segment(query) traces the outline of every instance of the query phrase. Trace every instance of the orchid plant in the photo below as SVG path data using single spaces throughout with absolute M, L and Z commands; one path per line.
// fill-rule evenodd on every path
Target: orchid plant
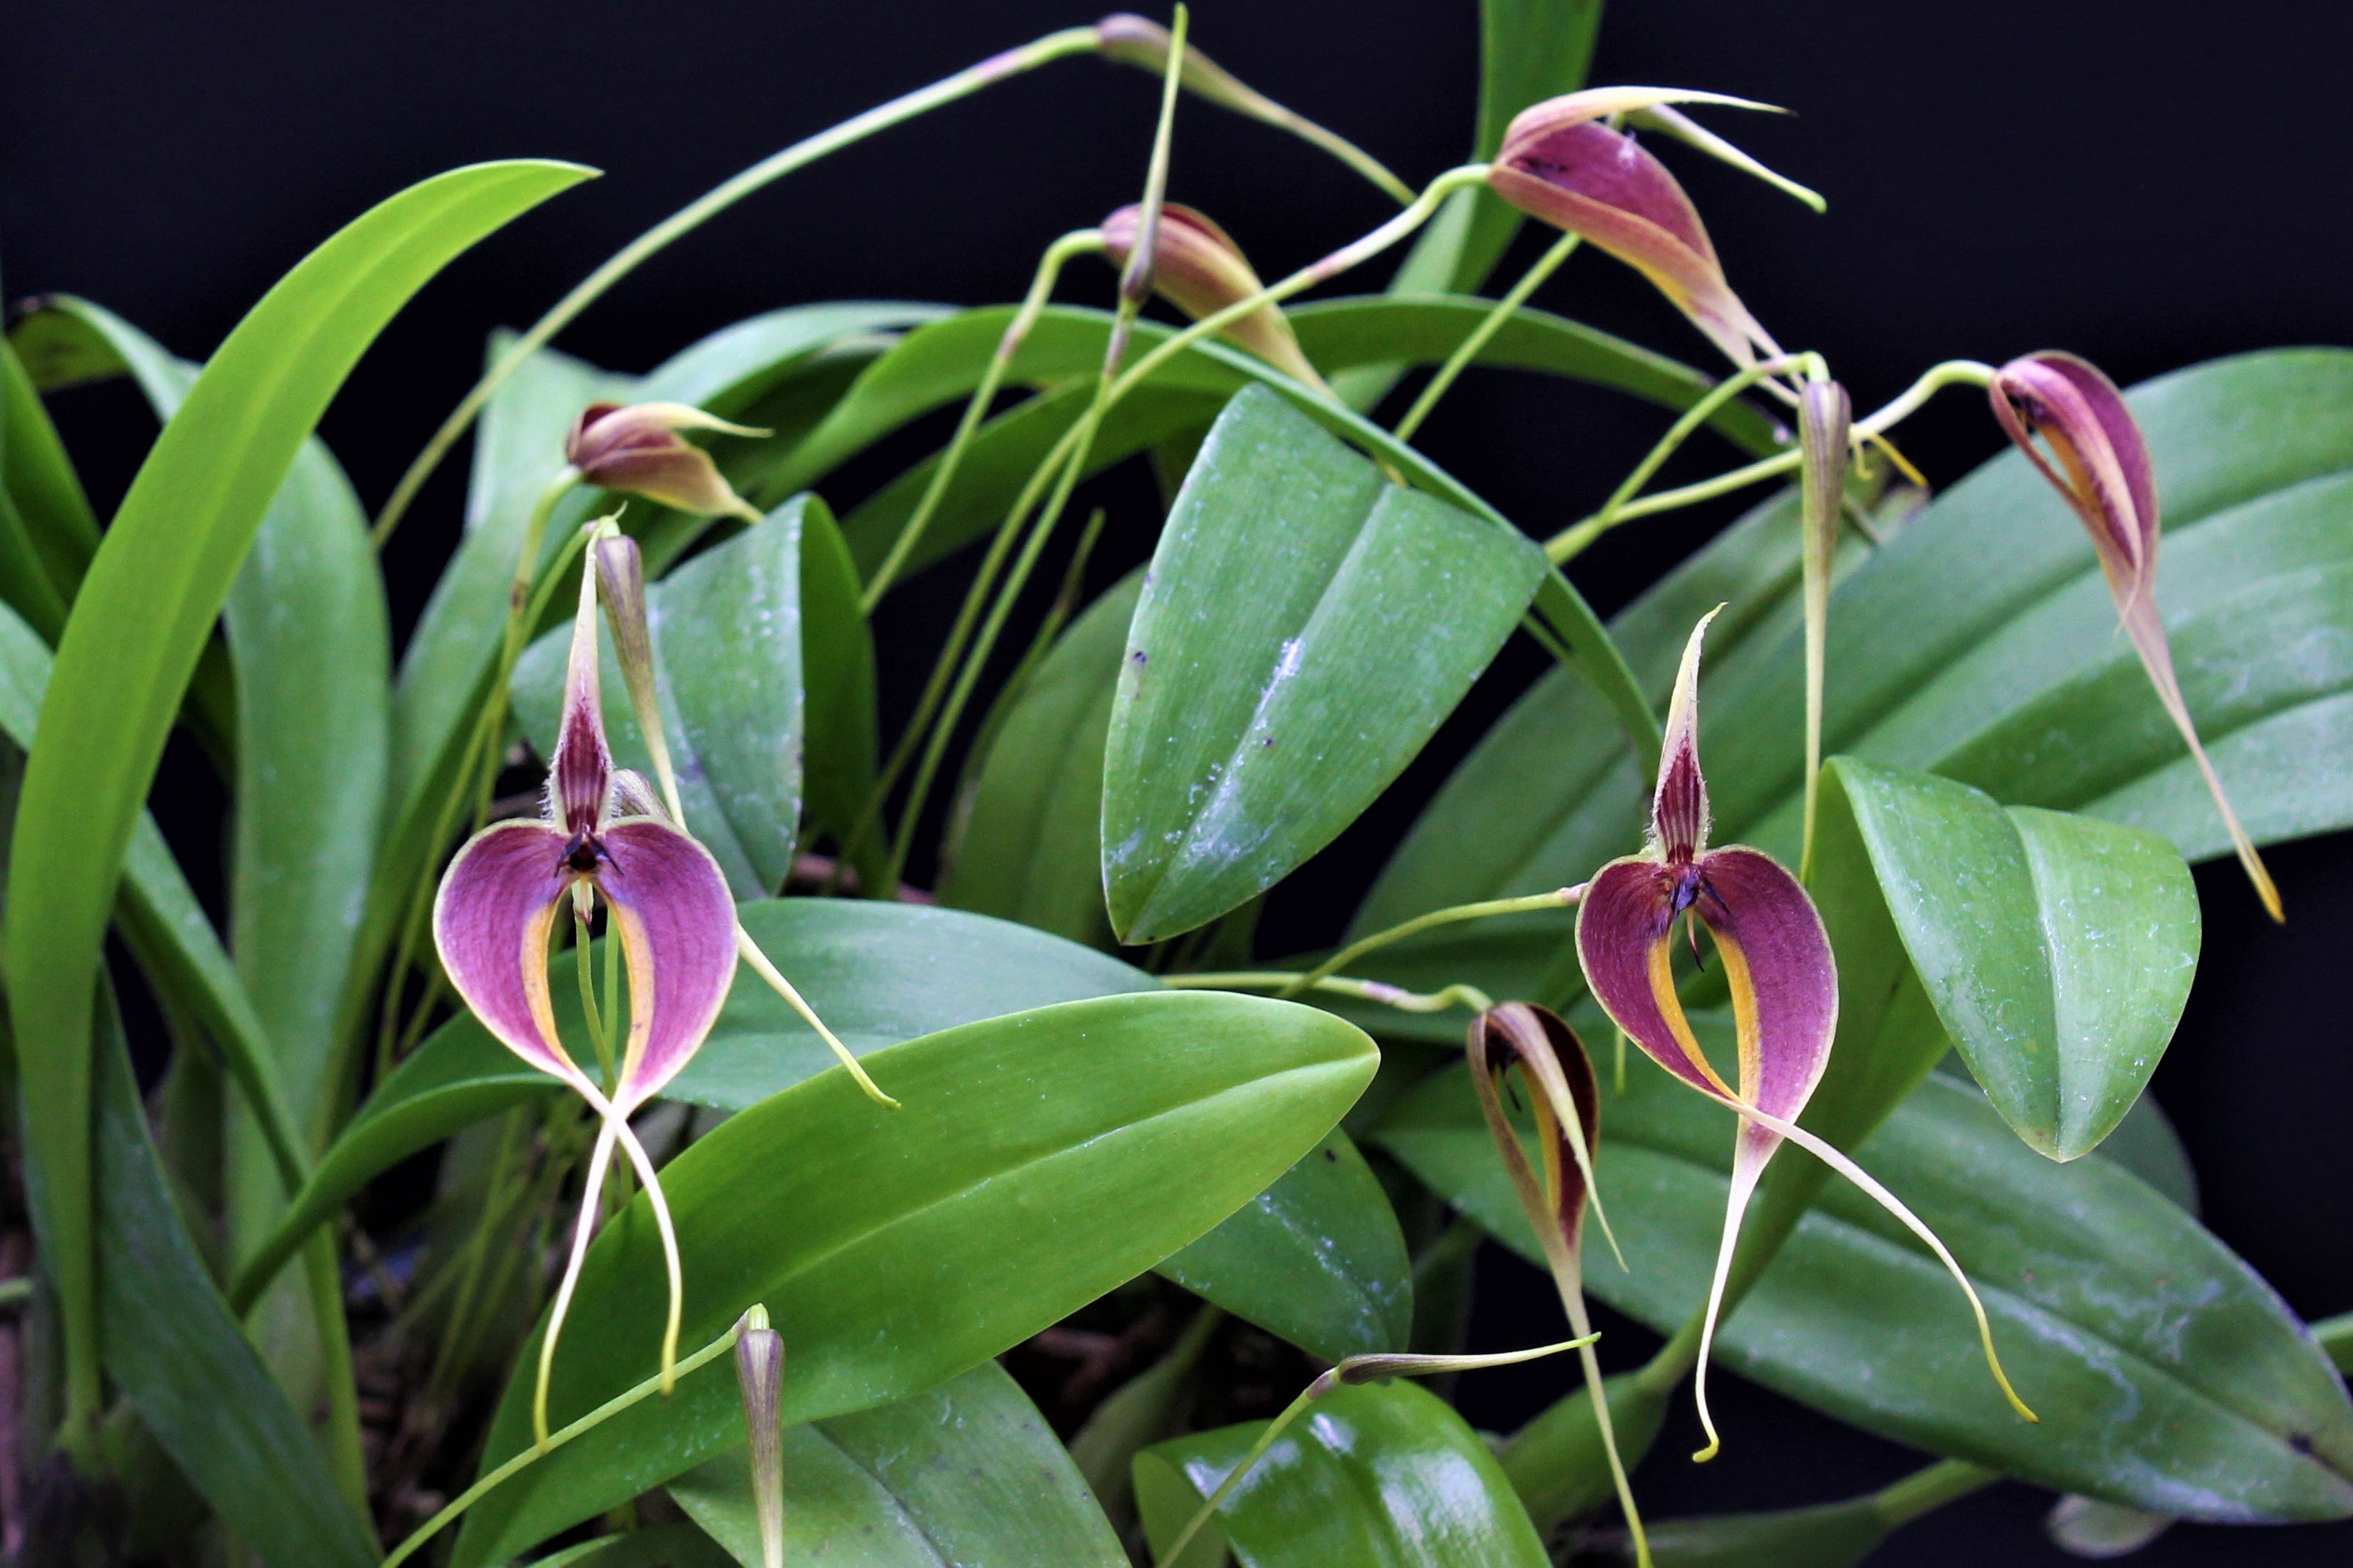
M 2126 391 L 2073 354 L 1936 364 L 1887 405 L 1859 414 L 1828 347 L 1785 348 L 1740 294 L 1670 158 L 1713 157 L 1819 210 L 1824 200 L 1703 125 L 1746 99 L 1584 82 L 1598 4 L 1488 4 L 1474 158 L 1418 185 L 1216 65 L 1176 13 L 1065 28 L 798 142 L 680 209 L 492 350 L 487 370 L 371 520 L 314 427 L 357 357 L 448 261 L 592 172 L 535 160 L 466 166 L 394 195 L 323 242 L 198 366 L 87 300 L 27 300 L 0 356 L 0 731 L 12 782 L 5 956 L 15 1160 L 0 1246 L 0 1552 L 19 1563 L 964 1565 L 1852 1564 L 1912 1519 L 1997 1483 L 2045 1489 L 2062 1547 L 2113 1555 L 2171 1525 L 2353 1519 L 2353 1317 L 2307 1324 L 2197 1218 L 2194 1179 L 2147 1085 L 2187 1002 L 2202 918 L 2189 865 L 2234 853 L 2271 919 L 2284 914 L 2262 847 L 2353 826 L 2352 353 L 2312 349 L 2223 360 Z M 785 303 L 625 375 L 553 346 L 617 281 L 796 169 L 993 84 L 1084 54 L 1132 68 L 1160 95 L 1133 204 L 1049 240 L 1011 304 Z M 1508 519 L 1414 443 L 1452 386 L 1494 365 L 1596 384 L 1659 410 L 1658 444 L 1586 518 Z M 1709 1458 L 1745 1436 L 1708 1399 L 1713 1363 L 1926 1457 L 1894 1486 L 1776 1512 L 1663 1518 L 1645 1503 L 1687 1408 Z M 1220 223 L 1180 129 L 1203 105 L 1303 140 L 1398 210 L 1271 283 Z M 1329 946 L 1272 952 L 1264 902 L 1390 792 L 1517 635 L 1548 664 L 1418 810 Z M 1609 621 L 1580 594 L 1578 556 L 1604 533 L 1740 494 L 1753 506 Z M 48 401 L 132 376 L 162 429 L 102 530 Z M 1644 279 L 1687 318 L 1703 370 L 1535 305 L 1587 247 Z M 219 926 L 144 807 L 177 727 L 233 802 Z M 436 468 L 470 441 L 465 529 L 396 661 L 381 574 Z M 1948 387 L 1982 388 L 2014 450 L 1929 496 L 1898 427 Z M 1525 1289 L 1498 1253 L 1544 1270 L 1550 1343 L 1467 1343 L 1472 1288 Z M 895 731 L 876 695 L 878 637 L 935 656 Z M 926 416 L 958 411 L 944 442 L 892 478 L 873 472 Z M 1161 480 L 1149 515 L 1087 481 L 1133 461 Z M 1712 477 L 1659 488 L 1668 460 L 1713 441 L 1734 454 Z M 1472 1428 L 1497 1387 L 1541 1411 L 1508 1434 Z M 1489 294 L 1525 219 L 1548 244 Z

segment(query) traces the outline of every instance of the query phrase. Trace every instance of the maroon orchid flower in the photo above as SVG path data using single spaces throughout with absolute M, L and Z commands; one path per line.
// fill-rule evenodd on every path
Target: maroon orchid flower
M 562 719 L 540 820 L 496 822 L 461 847 L 442 879 L 432 917 L 437 950 L 453 986 L 491 1033 L 522 1058 L 577 1091 L 603 1121 L 589 1166 L 572 1254 L 543 1337 L 534 1418 L 539 1440 L 545 1443 L 547 1384 L 554 1352 L 590 1236 L 601 1185 L 616 1144 L 625 1149 L 649 1196 L 670 1275 L 671 1300 L 661 1356 L 666 1386 L 675 1363 L 683 1285 L 675 1237 L 657 1174 L 626 1120 L 681 1070 L 702 1043 L 726 998 L 737 962 L 737 928 L 733 902 L 717 863 L 702 847 L 662 813 L 645 780 L 613 765 L 599 704 L 596 572 L 585 571 L 574 630 Z M 584 936 L 593 906 L 601 900 L 628 972 L 630 1022 L 613 1079 L 601 1088 L 572 1060 L 555 1030 L 546 960 L 556 916 L 568 899 Z
M 1671 699 L 1648 844 L 1642 853 L 1610 862 L 1595 874 L 1580 905 L 1577 938 L 1581 966 L 1596 999 L 1622 1031 L 1669 1073 L 1740 1114 L 1726 1216 L 1707 1306 L 1695 1381 L 1695 1397 L 1708 1442 L 1694 1458 L 1711 1458 L 1721 1446 L 1705 1399 L 1707 1360 L 1743 1215 L 1767 1163 L 1784 1139 L 1797 1142 L 1852 1181 L 1922 1239 L 1944 1263 L 1968 1296 L 1992 1373 L 2017 1412 L 2033 1421 L 2000 1368 L 1982 1304 L 1952 1255 L 1922 1221 L 1840 1151 L 1796 1124 L 1826 1067 L 1837 1028 L 1838 988 L 1834 957 L 1820 917 L 1800 883 L 1766 853 L 1744 846 L 1709 847 L 1709 803 L 1699 763 L 1696 686 L 1702 644 L 1712 611 L 1691 634 Z M 1729 988 L 1737 1039 L 1737 1086 L 1727 1084 L 1699 1045 L 1678 997 L 1672 963 L 1679 921 L 1697 954 L 1699 925 L 1708 929 Z
M 682 404 L 656 402 L 624 406 L 608 403 L 591 404 L 579 416 L 566 438 L 565 456 L 586 481 L 618 493 L 640 497 L 675 509 L 703 516 L 732 514 L 757 523 L 762 514 L 733 491 L 708 453 L 680 437 L 680 430 L 699 429 L 739 436 L 766 436 L 767 430 L 736 425 Z
M 1668 170 L 1630 135 L 1602 121 L 1630 119 L 1678 137 L 1820 205 L 1818 195 L 1768 171 L 1667 106 L 1675 102 L 1701 102 L 1762 110 L 1772 107 L 1719 94 L 1647 88 L 1588 89 L 1535 104 L 1513 120 L 1487 176 L 1492 189 L 1521 211 L 1586 240 L 1639 270 L 1736 363 L 1745 367 L 1782 353 L 1729 287 L 1709 236 L 1683 189 Z
M 1264 286 L 1240 248 L 1219 225 L 1195 209 L 1165 202 L 1160 208 L 1150 278 L 1153 289 L 1192 320 L 1199 320 L 1264 291 Z M 1225 326 L 1219 335 L 1264 360 L 1309 386 L 1326 391 L 1324 381 L 1304 354 L 1280 308 L 1271 302 Z M 1108 216 L 1098 227 L 1107 257 L 1124 269 L 1130 261 L 1142 220 L 1142 207 L 1133 204 Z
M 2116 386 L 2098 368 L 2073 354 L 2047 350 L 2013 360 L 1995 373 L 1989 390 L 1994 414 L 2006 433 L 2068 502 L 2089 533 L 2122 620 L 2163 706 L 2184 739 L 2218 807 L 2245 871 L 2272 919 L 2284 919 L 2279 894 L 2248 834 L 2239 821 L 2196 731 L 2179 687 L 2153 590 L 2161 528 L 2152 463 L 2145 439 Z M 2038 434 L 2050 447 L 2049 458 L 2034 442 Z

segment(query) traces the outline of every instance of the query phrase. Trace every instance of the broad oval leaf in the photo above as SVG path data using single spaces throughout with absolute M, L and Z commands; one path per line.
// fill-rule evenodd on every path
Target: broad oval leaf
M 2099 1144 L 2137 1100 L 2178 1023 L 2195 970 L 2200 928 L 2196 889 L 2178 852 L 2154 832 L 2029 806 L 2005 809 L 1982 792 L 1951 780 L 1842 759 L 1832 764 L 1898 932 L 1942 1024 L 1995 1107 L 2028 1143 L 2054 1159 L 2073 1159 Z
M 1158 993 L 1073 1003 L 953 1029 L 874 1054 L 869 1065 L 903 1104 L 897 1111 L 872 1105 L 841 1072 L 827 1073 L 732 1118 L 670 1163 L 663 1177 L 685 1261 L 685 1343 L 708 1342 L 754 1302 L 765 1302 L 792 1351 L 783 1418 L 816 1420 L 907 1397 L 1005 1350 L 1191 1241 L 1267 1186 L 1331 1128 L 1369 1079 L 1377 1056 L 1362 1033 L 1314 1009 L 1217 993 Z M 681 1382 L 673 1399 L 644 1401 L 518 1475 L 474 1508 L 456 1550 L 461 1568 L 496 1562 L 737 1445 L 744 1429 L 732 1369 L 716 1364 Z M 565 1422 L 653 1374 L 667 1298 L 659 1243 L 642 1195 L 592 1247 L 578 1294 L 598 1331 L 568 1337 L 555 1363 L 551 1416 Z M 486 1469 L 530 1443 L 530 1355 L 501 1404 L 486 1447 Z
M 1023 922 L 1091 945 L 1107 947 L 1114 942 L 1104 901 L 1101 853 L 1103 758 L 1120 668 L 1144 576 L 1138 571 L 1104 594 L 1071 623 L 1018 691 L 979 764 L 938 891 L 943 903 Z
M 1027 1396 L 996 1362 L 985 1362 L 936 1387 L 894 1403 L 784 1431 L 786 1562 L 857 1568 L 1124 1568 L 1129 1560 L 1071 1458 Z M 746 1568 L 763 1568 L 746 1457 L 739 1450 L 698 1467 L 669 1484 L 670 1496 Z
M 1213 428 L 1174 505 L 1133 621 L 1107 744 L 1103 803 L 1103 873 L 1113 927 L 1127 942 L 1156 941 L 1198 927 L 1272 885 L 1349 824 L 1420 748 L 1484 668 L 1526 609 L 1546 571 L 1541 551 L 1521 535 L 1387 479 L 1377 468 L 1265 389 L 1240 393 Z
M 1336 1129 L 1280 1179 L 1216 1228 L 1164 1261 L 1157 1271 L 1212 1302 L 1328 1362 L 1354 1355 L 1407 1349 L 1414 1320 L 1411 1267 L 1394 1210 L 1378 1181 L 1347 1135 Z
M 1796 1226 L 1773 1266 L 1717 1334 L 1723 1364 L 1847 1423 L 1927 1450 L 1985 1464 L 2031 1483 L 2220 1522 L 2347 1517 L 2353 1510 L 2353 1407 L 2333 1369 L 2262 1279 L 2180 1209 L 2101 1155 L 2057 1165 L 2021 1145 L 1976 1089 L 1933 1075 L 1857 1152 L 1857 1159 L 1940 1234 L 1979 1289 L 2010 1375 L 2043 1420 L 2022 1424 L 1989 1384 L 1975 1339 L 1943 1268 L 1868 1199 L 1839 1184 Z M 1637 1070 L 1607 1107 L 1598 1177 L 1631 1274 L 1603 1255 L 1588 1255 L 1588 1289 L 1662 1332 L 1680 1327 L 1705 1295 L 1734 1140 L 1731 1119 L 1658 1072 Z M 1455 1069 L 1418 1090 L 1377 1134 L 1381 1145 L 1527 1257 L 1538 1254 L 1494 1157 L 1466 1077 Z M 1704 1041 L 1728 1038 L 1728 1019 L 1696 1016 Z
M 798 825 L 804 731 L 800 568 L 805 500 L 786 502 L 758 525 L 689 561 L 647 588 L 647 616 L 665 730 L 689 828 L 716 858 L 738 900 L 779 890 L 791 868 Z M 515 713 L 542 758 L 554 754 L 571 631 L 568 626 L 553 629 L 529 647 L 516 666 L 512 685 Z M 654 770 L 609 637 L 600 637 L 605 721 L 616 763 L 651 779 Z
M 1247 1568 L 1544 1568 L 1549 1561 L 1532 1524 L 1482 1438 L 1438 1398 L 1403 1381 L 1342 1388 L 1310 1405 L 1225 1500 L 1183 1557 L 1172 1562 L 1165 1555 L 1202 1501 L 1226 1479 L 1263 1432 L 1266 1423 L 1241 1424 L 1181 1438 L 1145 1450 L 1134 1462 L 1137 1497 L 1146 1532 L 1163 1568 L 1208 1568 L 1231 1556 Z
M 125 856 L 182 694 L 270 502 L 330 399 L 375 336 L 417 289 L 472 243 L 590 173 L 574 164 L 519 161 L 467 167 L 425 181 L 375 206 L 314 250 L 269 292 L 223 343 L 146 458 L 92 561 L 59 647 L 17 812 L 8 877 L 8 977 L 30 1160 L 39 1166 L 47 1211 L 43 1238 L 56 1269 L 79 1394 L 93 1401 L 85 1342 L 94 1328 L 88 1044 L 93 981 Z

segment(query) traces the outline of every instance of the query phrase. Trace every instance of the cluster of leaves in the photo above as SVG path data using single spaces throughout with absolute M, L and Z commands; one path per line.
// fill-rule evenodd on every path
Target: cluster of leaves
M 2258 844 L 2353 826 L 2353 353 L 2260 353 L 2136 389 L 2169 541 L 2155 625 L 2181 714 L 2151 692 L 2102 560 L 2043 476 L 2015 453 L 1929 502 L 1858 479 L 1767 500 L 1604 626 L 1546 551 L 1403 438 L 1466 364 L 1509 366 L 1615 388 L 1706 429 L 1769 476 L 1799 458 L 1765 395 L 1788 367 L 1736 301 L 1694 313 L 1749 368 L 1723 386 L 1683 364 L 1523 302 L 1475 297 L 1521 220 L 1492 190 L 1442 180 L 1381 243 L 1432 218 L 1388 290 L 1287 311 L 1211 223 L 1161 203 L 1168 121 L 1141 207 L 1049 252 L 1019 307 L 836 302 L 736 323 L 640 376 L 585 363 L 548 341 L 667 240 L 832 148 L 1021 69 L 1094 51 L 1309 138 L 1388 186 L 1388 173 L 1133 17 L 1061 32 L 788 149 L 680 213 L 591 277 L 492 365 L 411 479 L 474 431 L 465 534 L 396 662 L 376 557 L 416 489 L 406 482 L 375 527 L 311 430 L 373 337 L 448 259 L 589 173 L 543 162 L 462 168 L 362 216 L 283 279 L 199 368 L 73 299 L 35 302 L 0 355 L 0 729 L 15 789 L 5 972 L 23 1209 L 35 1240 L 13 1415 L 36 1478 L 8 1543 L 27 1560 L 384 1561 L 383 1539 L 463 1567 L 630 1563 L 1487 1563 L 1534 1568 L 1556 1553 L 1756 1564 L 1855 1563 L 1927 1509 L 2006 1476 L 2072 1494 L 2054 1528 L 2097 1545 L 2172 1519 L 2353 1517 L 2353 1404 L 2321 1342 L 2195 1218 L 2195 1187 L 2144 1090 L 2186 999 L 2199 947 L 2189 865 L 2234 847 L 2180 725 L 2194 722 Z M 1797 1126 L 1833 1158 L 1852 1154 L 1948 1246 L 2040 1418 L 2021 1424 L 1988 1380 L 1943 1265 L 1904 1223 L 1786 1154 L 1766 1174 L 1736 1252 L 1727 1241 L 1715 1354 L 1806 1405 L 1940 1457 L 1909 1479 L 1848 1504 L 1596 1529 L 1700 1353 L 1726 1200 L 1756 1178 L 1735 1160 L 1734 1114 L 1642 1064 L 1603 1075 L 1564 1120 L 1532 1097 L 1555 1203 L 1586 1176 L 1609 1230 L 1582 1284 L 1670 1337 L 1493 1447 L 1439 1396 L 1390 1374 L 1459 1352 L 1468 1258 L 1488 1238 L 1562 1270 L 1561 1240 L 1534 1225 L 1512 1117 L 1455 1056 L 1503 998 L 1552 1009 L 1588 1041 L 1613 1034 L 1580 964 L 1563 892 L 1641 846 L 1664 704 L 1694 623 L 1713 615 L 1707 739 L 1716 835 L 1804 862 L 1834 954 L 1837 1032 Z M 600 1232 L 545 1393 L 553 1436 L 534 1436 L 539 1342 L 595 1135 L 577 1101 L 459 1007 L 435 960 L 427 915 L 467 830 L 526 813 L 565 722 L 566 612 L 588 521 L 620 508 L 652 582 L 644 595 L 655 710 L 619 695 L 637 683 L 615 663 L 603 719 L 620 765 L 668 780 L 737 907 L 807 1003 L 739 983 L 696 1054 L 637 1117 L 668 1219 L 649 1192 L 591 1194 Z M 1331 955 L 1252 952 L 1266 892 L 1331 843 L 1397 779 L 1517 629 L 1560 657 L 1472 751 L 1398 847 Z M 1147 458 L 1168 482 L 1153 563 L 1082 605 L 1084 540 L 1062 591 L 985 711 L 967 714 L 1071 489 L 1087 474 Z M 1491 159 L 1526 107 L 1579 88 L 1596 0 L 1488 0 L 1477 152 Z M 986 544 L 934 683 L 887 758 L 876 703 L 873 631 L 888 591 Z M 162 433 L 102 531 L 42 405 L 42 393 L 125 374 Z M 233 801 L 225 939 L 142 809 L 169 734 L 203 745 Z M 724 505 L 582 458 L 596 404 L 697 409 Z M 822 493 L 849 463 L 924 416 L 962 403 L 952 444 L 835 517 Z M 572 1061 L 592 1060 L 586 924 L 547 966 L 554 1026 Z M 1680 983 L 1699 1043 L 1729 1063 L 1752 999 L 1718 965 Z M 1047 302 L 1066 255 L 1092 247 L 1124 265 L 1115 311 Z M 168 1067 L 142 1100 L 113 987 L 134 984 L 162 1019 Z M 396 1222 L 359 1224 L 354 1205 L 438 1147 L 430 1202 Z M 902 882 L 935 785 L 950 801 L 928 892 Z M 686 1289 L 675 1390 L 660 1352 L 672 1224 Z M 1447 367 L 1395 428 L 1368 417 L 1410 366 Z M 1137 317 L 1154 261 L 1193 330 Z M 1092 1392 L 1052 1412 L 1033 1403 L 1077 1357 Z M 1321 1366 L 1313 1421 L 1265 1418 Z M 896 1104 L 879 1101 L 828 1047 L 838 1043 Z

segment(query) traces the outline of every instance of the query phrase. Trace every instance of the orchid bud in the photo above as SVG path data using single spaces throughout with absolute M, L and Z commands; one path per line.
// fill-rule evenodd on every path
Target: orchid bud
M 686 405 L 659 402 L 623 406 L 606 402 L 585 408 L 565 439 L 565 457 L 588 483 L 702 516 L 733 514 L 756 522 L 760 514 L 733 492 L 708 453 L 686 442 L 676 433 L 685 429 L 712 430 L 736 436 L 766 436 L 770 431 L 729 423 Z
M 1236 244 L 1214 221 L 1194 209 L 1175 204 L 1162 205 L 1149 279 L 1152 289 L 1196 321 L 1262 292 L 1263 284 Z M 1310 386 L 1324 389 L 1324 383 L 1299 346 L 1288 322 L 1278 307 L 1270 302 L 1226 325 L 1219 335 Z M 1142 218 L 1141 206 L 1131 205 L 1113 213 L 1099 226 L 1106 256 L 1123 269 L 1128 266 Z
M 1705 228 L 1682 186 L 1661 163 L 1627 134 L 1600 122 L 1679 101 L 1701 101 L 1758 109 L 1769 107 L 1720 95 L 1644 88 L 1590 89 L 1540 102 L 1521 112 L 1510 124 L 1487 175 L 1491 188 L 1522 212 L 1583 238 L 1640 271 L 1736 363 L 1745 367 L 1781 352 L 1729 288 Z M 1709 151 L 1755 167 L 1725 144 L 1703 144 Z M 1691 123 L 1678 116 L 1660 127 L 1678 135 Z
M 1832 380 L 1809 380 L 1801 389 L 1799 405 L 1801 461 L 1801 574 L 1806 667 L 1806 762 L 1801 880 L 1810 876 L 1822 750 L 1830 578 L 1845 502 L 1852 410 L 1846 389 Z
M 2204 749 L 2179 685 L 2163 623 L 2153 599 L 2161 524 L 2152 462 L 2145 439 L 2116 384 L 2096 367 L 2073 354 L 2046 351 L 2014 359 L 1995 373 L 1989 388 L 1994 415 L 2010 437 L 2066 500 L 2088 531 L 2121 618 L 2160 701 L 2189 749 L 2256 892 L 2274 921 L 2284 919 L 2279 895 L 2251 838 L 2240 823 Z M 2038 435 L 2050 447 L 2050 458 L 2035 443 Z
M 781 1401 L 785 1360 L 783 1339 L 770 1325 L 765 1307 L 755 1304 L 744 1317 L 734 1352 L 747 1434 L 749 1465 L 764 1568 L 781 1568 L 785 1561 L 785 1513 L 781 1442 Z
M 675 774 L 656 684 L 641 552 L 638 542 L 607 523 L 589 548 L 607 625 L 612 632 L 617 664 L 621 671 L 638 726 L 659 783 L 670 819 L 682 821 L 683 812 L 678 799 Z

